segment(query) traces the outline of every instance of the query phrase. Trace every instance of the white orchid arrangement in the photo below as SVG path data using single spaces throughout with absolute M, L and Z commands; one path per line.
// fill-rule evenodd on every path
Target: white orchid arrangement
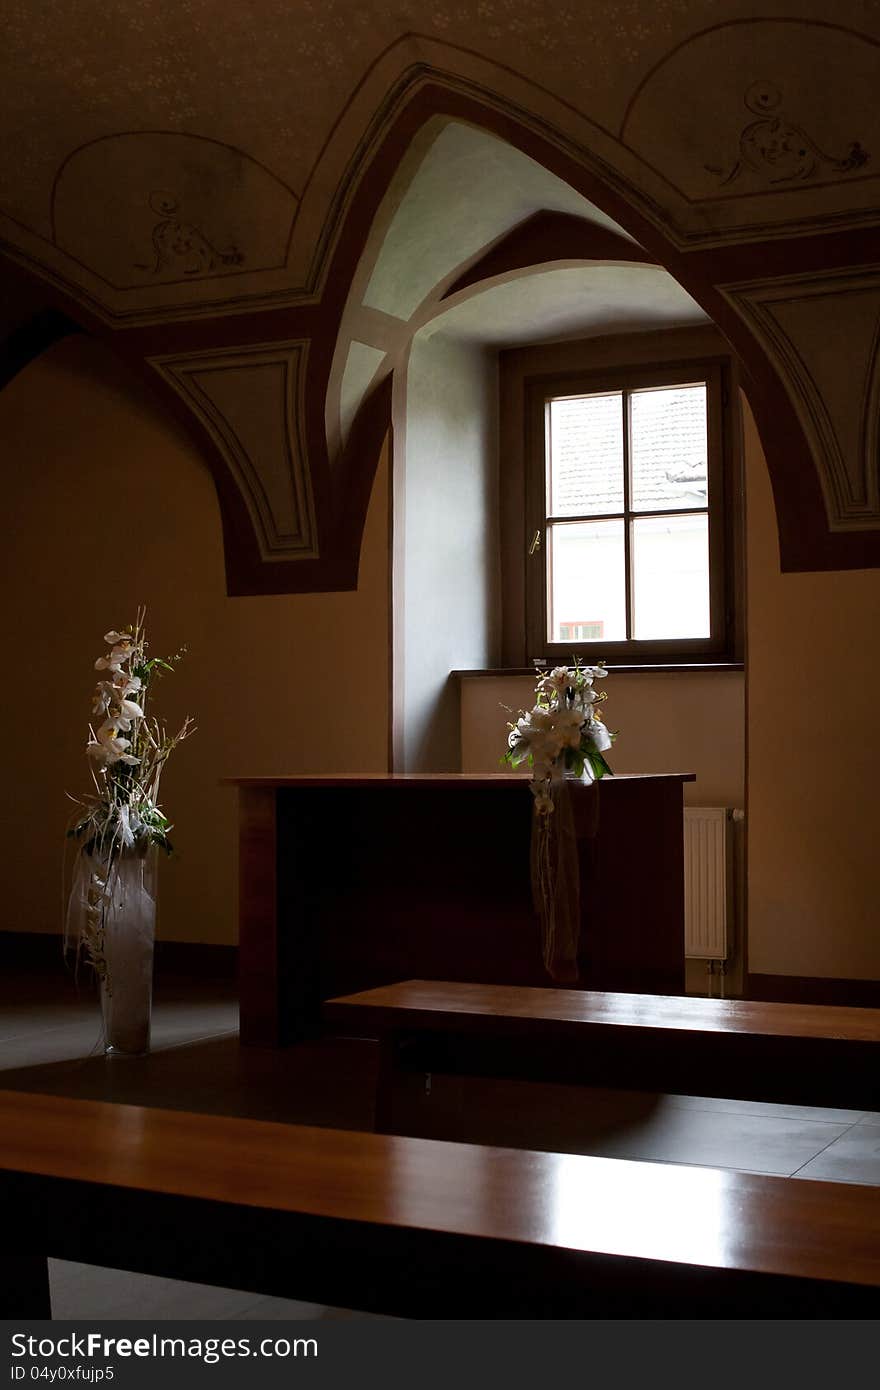
M 186 649 L 169 658 L 148 657 L 143 609 L 130 629 L 106 632 L 104 639 L 110 650 L 94 662 L 101 675 L 94 693 L 86 753 L 91 761 L 94 792 L 77 802 L 78 810 L 67 835 L 79 841 L 81 870 L 75 877 L 68 920 L 78 919 L 77 950 L 83 949 L 102 980 L 106 974 L 104 943 L 105 919 L 123 854 L 144 857 L 152 846 L 171 853 L 170 822 L 158 802 L 161 776 L 171 752 L 195 730 L 189 717 L 175 735 L 169 735 L 160 720 L 148 716 L 146 709 L 151 687 L 160 674 L 172 671 Z
M 598 708 L 607 698 L 606 693 L 594 690 L 594 681 L 609 674 L 603 665 L 584 665 L 575 657 L 573 666 L 555 668 L 539 680 L 536 687 L 534 707 L 528 712 L 520 711 L 515 723 L 509 723 L 508 751 L 501 760 L 515 769 L 525 763 L 532 769 L 531 789 L 535 799 L 535 809 L 541 815 L 549 815 L 555 809 L 550 787 L 554 776 L 565 770 L 588 781 L 597 780 L 612 771 L 603 755 L 611 746 L 616 735 L 606 728 Z

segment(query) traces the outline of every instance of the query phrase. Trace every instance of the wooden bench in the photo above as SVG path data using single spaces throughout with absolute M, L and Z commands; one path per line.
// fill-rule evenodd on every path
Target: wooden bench
M 411 980 L 328 1001 L 323 1008 L 324 1024 L 333 1031 L 378 1038 L 384 1043 L 378 1111 L 380 1129 L 392 1130 L 394 1094 L 406 1073 L 440 1073 L 574 1084 L 880 1111 L 880 1010 L 834 1007 Z
M 413 1318 L 874 1317 L 880 1309 L 880 1189 L 695 1168 L 462 1145 L 0 1091 L 0 1210 L 4 1234 L 5 1318 L 48 1316 L 47 1256 Z

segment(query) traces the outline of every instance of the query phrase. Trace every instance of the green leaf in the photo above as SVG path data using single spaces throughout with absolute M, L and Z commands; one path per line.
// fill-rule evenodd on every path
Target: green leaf
M 613 775 L 612 769 L 601 754 L 595 749 L 586 754 L 592 771 L 597 780 L 606 774 Z

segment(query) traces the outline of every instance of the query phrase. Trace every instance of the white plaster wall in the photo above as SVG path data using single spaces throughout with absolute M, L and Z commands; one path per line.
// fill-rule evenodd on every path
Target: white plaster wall
M 454 669 L 489 666 L 496 660 L 500 619 L 497 520 L 497 359 L 472 346 L 460 344 L 441 335 L 416 340 L 409 363 L 403 493 L 404 545 L 396 576 L 398 621 L 402 623 L 401 666 L 395 677 L 402 685 L 402 771 L 454 771 L 460 769 L 459 691 L 448 675 Z

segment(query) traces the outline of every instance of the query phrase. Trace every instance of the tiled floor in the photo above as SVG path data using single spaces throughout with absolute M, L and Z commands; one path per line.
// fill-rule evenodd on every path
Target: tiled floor
M 314 1304 L 258 1295 L 252 1292 L 231 1290 L 51 1259 L 50 1277 L 53 1320 L 79 1320 L 100 1315 L 101 1320 L 131 1320 L 156 1322 L 166 1320 L 269 1320 L 292 1321 L 319 1319 L 376 1319 L 371 1315 Z
M 238 1047 L 237 1006 L 231 986 L 211 982 L 159 983 L 155 994 L 151 1056 L 139 1060 L 103 1058 L 97 1003 L 87 988 L 78 994 L 70 980 L 7 975 L 0 983 L 0 1087 L 353 1129 L 371 1129 L 377 1062 L 376 1047 L 361 1040 L 326 1040 L 279 1052 Z M 694 1097 L 580 1089 L 578 1132 L 569 1146 L 583 1153 L 665 1162 L 714 1166 L 797 1177 L 880 1185 L 880 1114 Z M 313 1305 L 52 1261 L 53 1312 L 56 1317 L 278 1319 L 361 1316 Z

